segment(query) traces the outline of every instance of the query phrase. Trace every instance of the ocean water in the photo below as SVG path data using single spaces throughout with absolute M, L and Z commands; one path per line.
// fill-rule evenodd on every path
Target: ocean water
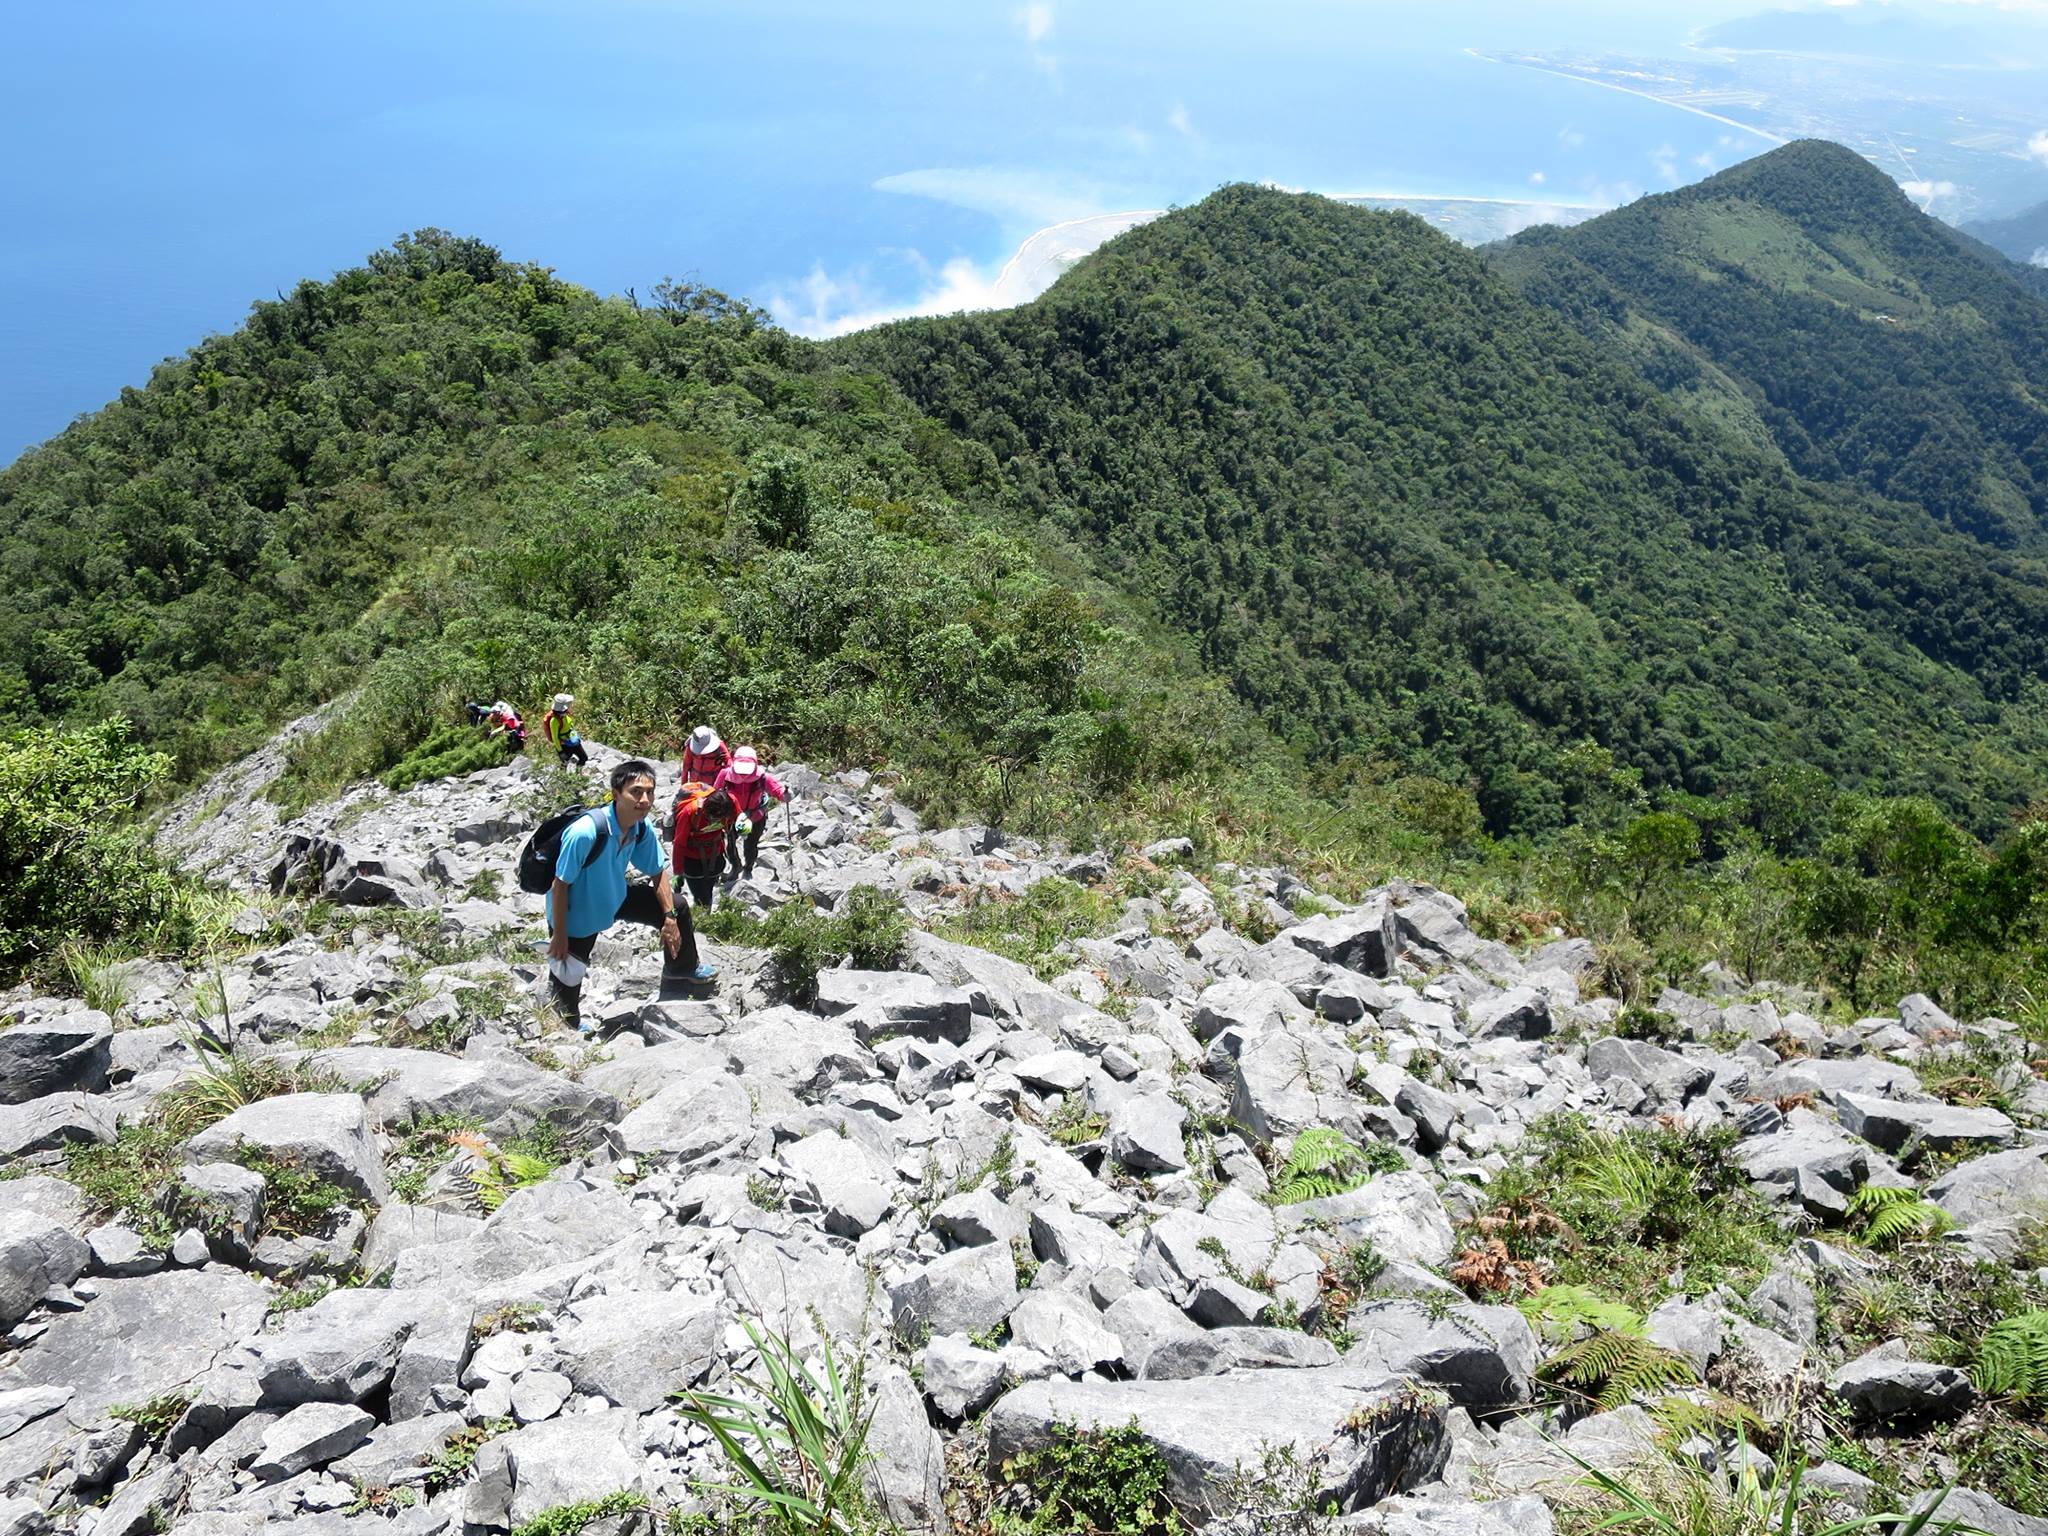
M 1026 237 L 1064 219 L 1192 203 L 1220 184 L 1247 179 L 1334 193 L 1607 205 L 1698 177 L 1768 144 L 1656 101 L 1475 58 L 1471 48 L 1675 46 L 1686 26 L 1745 9 L 1709 6 L 1667 21 L 1604 3 L 1546 13 L 1484 0 L 1418 19 L 1389 6 L 1317 0 L 1251 19 L 1223 4 L 829 5 L 620 0 L 265 6 L 231 0 L 196 8 L 113 0 L 12 15 L 0 62 L 0 457 L 5 462 L 207 334 L 237 326 L 252 301 L 353 264 L 403 232 L 430 224 L 481 237 L 602 292 L 647 291 L 664 276 L 689 277 L 766 304 L 786 323 L 819 333 L 871 315 L 983 301 Z

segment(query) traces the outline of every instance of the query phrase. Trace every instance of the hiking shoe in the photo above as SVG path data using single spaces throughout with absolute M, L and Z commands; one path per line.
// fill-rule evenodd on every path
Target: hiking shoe
M 707 963 L 700 963 L 690 975 L 690 979 L 697 982 L 709 982 L 717 976 L 717 967 Z

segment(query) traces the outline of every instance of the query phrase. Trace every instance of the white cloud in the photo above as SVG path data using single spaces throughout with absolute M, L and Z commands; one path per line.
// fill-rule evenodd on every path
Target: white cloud
M 916 299 L 892 304 L 876 291 L 864 272 L 836 279 L 819 264 L 793 289 L 771 290 L 766 304 L 776 321 L 792 331 L 816 338 L 834 337 L 899 319 L 1008 307 L 1029 301 L 1050 286 L 1065 270 L 1107 240 L 1158 215 L 1159 210 L 1136 210 L 1067 220 L 1035 232 L 993 273 L 968 258 L 951 259 L 935 272 L 916 250 L 894 252 L 918 270 L 925 281 Z
M 2026 152 L 2029 157 L 2048 164 L 2048 129 L 2031 135 L 2026 145 Z
M 1710 151 L 1703 151 L 1693 157 L 1691 163 L 1697 168 L 1708 171 L 1714 170 L 1718 163 L 1717 157 Z
M 1539 186 L 1543 185 L 1547 179 L 1546 173 L 1540 169 L 1531 173 L 1528 179 L 1531 184 Z
M 1916 179 L 1899 182 L 1901 189 L 1910 197 L 1920 202 L 1923 208 L 1936 199 L 1954 196 L 1958 188 L 1953 181 Z
M 1183 137 L 1192 138 L 1198 137 L 1185 104 L 1178 104 L 1167 114 L 1166 121 L 1167 125 Z
M 1670 144 L 1666 143 L 1649 152 L 1649 157 L 1658 177 L 1668 184 L 1675 185 L 1682 179 L 1677 162 L 1677 152 Z
M 1568 151 L 1583 147 L 1587 141 L 1585 133 L 1577 130 L 1567 127 L 1559 130 L 1557 137 L 1560 147 Z
M 1035 171 L 995 167 L 934 167 L 893 174 L 873 183 L 874 190 L 927 198 L 996 217 L 1014 226 L 1043 226 L 1090 215 L 1111 204 L 1094 185 Z
M 1053 34 L 1055 26 L 1054 5 L 1048 0 L 1033 0 L 1016 12 L 1016 26 L 1025 39 L 1033 65 L 1047 74 L 1057 74 L 1058 58 L 1046 46 Z
M 2030 258 L 2030 264 L 2039 267 L 2048 268 L 2048 245 L 2037 249 Z

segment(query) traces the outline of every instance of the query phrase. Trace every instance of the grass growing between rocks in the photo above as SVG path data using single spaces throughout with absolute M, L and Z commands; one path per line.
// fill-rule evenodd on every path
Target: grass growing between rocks
M 815 999 L 819 972 L 844 960 L 859 970 L 889 970 L 898 965 L 911 925 L 899 899 L 870 886 L 857 886 L 847 893 L 836 912 L 827 915 L 805 901 L 791 901 L 760 917 L 730 902 L 694 916 L 699 935 L 716 941 L 769 950 L 768 979 L 786 998 L 806 1004 Z
M 598 1520 L 611 1518 L 647 1508 L 649 1502 L 646 1495 L 621 1489 L 599 1499 L 583 1501 L 545 1511 L 514 1529 L 513 1536 L 577 1536 L 585 1527 Z
M 1462 1229 L 1452 1278 L 1482 1300 L 1514 1299 L 1553 1284 L 1575 1284 L 1648 1312 L 1681 1282 L 1686 1294 L 1698 1294 L 1724 1283 L 1746 1292 L 1769 1268 L 1785 1237 L 1730 1155 L 1737 1136 L 1733 1128 L 1597 1131 L 1578 1116 L 1551 1116 L 1533 1125 L 1521 1158 L 1502 1172 L 1488 1189 L 1489 1208 Z
M 1574 1457 L 1582 1471 L 1579 1495 L 1563 1501 L 1557 1511 L 1558 1536 L 1593 1536 L 1606 1532 L 1638 1533 L 1642 1536 L 1844 1536 L 1879 1528 L 1898 1536 L 1930 1536 L 1971 1531 L 1942 1516 L 1938 1508 L 1910 1515 L 1897 1508 L 1856 1513 L 1806 1483 L 1806 1458 L 1796 1455 L 1773 1474 L 1746 1460 L 1732 1480 L 1719 1467 L 1706 1469 L 1680 1459 L 1620 1474 L 1602 1470 Z
M 993 887 L 977 887 L 969 892 L 966 905 L 936 929 L 941 937 L 996 953 L 1026 966 L 1044 981 L 1069 968 L 1072 961 L 1059 947 L 1077 939 L 1104 936 L 1113 929 L 1121 910 L 1120 903 L 1106 891 L 1084 887 L 1063 878 L 1053 877 L 1038 881 L 1017 897 Z
M 346 1086 L 338 1077 L 315 1066 L 278 1057 L 235 1052 L 205 1036 L 187 1036 L 186 1041 L 198 1057 L 195 1070 L 158 1100 L 151 1117 L 180 1138 L 189 1138 L 236 1111 L 261 1100 L 293 1094 L 346 1091 Z

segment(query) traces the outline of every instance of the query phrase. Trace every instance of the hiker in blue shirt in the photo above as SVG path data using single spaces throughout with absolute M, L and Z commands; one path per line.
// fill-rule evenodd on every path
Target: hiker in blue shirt
M 715 967 L 700 963 L 688 910 L 676 904 L 659 837 L 648 820 L 655 796 L 655 769 L 645 761 L 631 759 L 612 771 L 612 804 L 580 817 L 562 833 L 548 907 L 551 995 L 562 1020 L 580 1028 L 580 988 L 597 938 L 620 919 L 660 929 L 666 958 L 664 975 L 704 982 L 716 976 Z M 652 884 L 627 885 L 628 866 L 655 877 Z

